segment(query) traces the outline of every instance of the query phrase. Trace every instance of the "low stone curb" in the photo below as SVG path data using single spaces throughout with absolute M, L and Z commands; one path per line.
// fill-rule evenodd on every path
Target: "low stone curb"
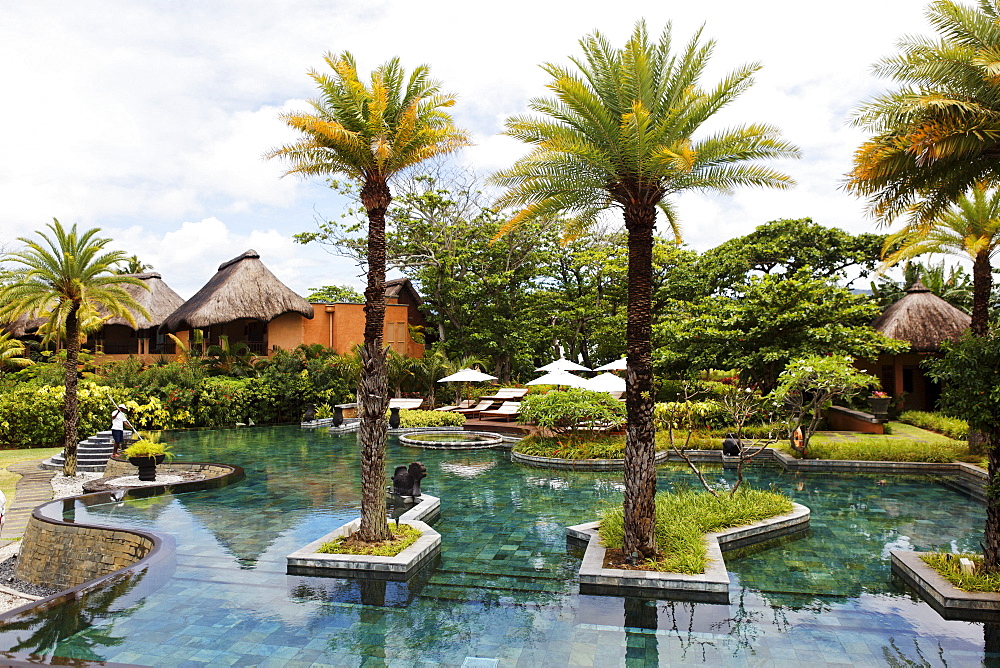
M 624 459 L 600 459 L 574 460 L 526 455 L 512 450 L 511 457 L 513 462 L 535 467 L 565 470 L 592 471 L 611 471 L 624 469 Z M 658 451 L 655 455 L 655 464 L 665 463 L 668 459 L 669 451 Z
M 412 526 L 422 532 L 421 537 L 412 545 L 393 557 L 344 554 L 325 554 L 316 552 L 322 544 L 356 531 L 360 523 L 360 518 L 355 519 L 287 556 L 287 573 L 297 575 L 316 575 L 334 577 L 349 575 L 360 575 L 385 579 L 407 579 L 422 566 L 441 552 L 441 535 L 422 520 L 434 518 L 440 511 L 440 498 L 423 493 L 419 503 L 401 515 L 398 522 Z
M 810 519 L 810 510 L 801 504 L 793 503 L 793 510 L 789 513 L 748 525 L 705 535 L 708 559 L 705 573 L 692 575 L 678 573 L 604 568 L 605 550 L 598 533 L 599 521 L 567 527 L 567 536 L 572 539 L 586 542 L 587 547 L 579 572 L 581 593 L 620 596 L 638 596 L 713 603 L 728 603 L 730 580 L 722 554 L 726 550 L 752 545 L 790 534 L 807 531 Z
M 918 552 L 900 551 L 890 551 L 891 571 L 918 592 L 920 596 L 944 618 L 968 621 L 1000 621 L 1000 594 L 981 592 L 967 592 L 957 588 L 940 575 L 936 570 L 924 562 Z

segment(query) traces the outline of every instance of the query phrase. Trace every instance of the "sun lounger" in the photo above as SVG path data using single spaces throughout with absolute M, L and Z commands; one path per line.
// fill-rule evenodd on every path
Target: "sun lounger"
M 473 400 L 465 400 L 460 403 L 461 404 L 445 406 L 434 409 L 434 410 L 439 411 L 453 411 L 459 409 L 471 408 L 475 403 Z
M 508 400 L 519 399 L 525 396 L 529 390 L 528 388 L 501 388 L 494 393 L 494 395 L 481 398 L 488 399 L 497 399 Z
M 518 418 L 520 410 L 520 402 L 505 402 L 498 408 L 494 410 L 484 410 L 479 413 L 479 419 L 484 420 L 497 418 L 501 418 L 505 421 Z
M 391 408 L 396 408 L 412 410 L 419 409 L 423 402 L 422 398 L 395 398 L 390 399 L 389 406 Z
M 470 408 L 460 409 L 456 409 L 452 412 L 467 414 L 474 414 L 492 408 L 496 402 L 490 398 L 489 400 L 483 399 L 475 406 Z

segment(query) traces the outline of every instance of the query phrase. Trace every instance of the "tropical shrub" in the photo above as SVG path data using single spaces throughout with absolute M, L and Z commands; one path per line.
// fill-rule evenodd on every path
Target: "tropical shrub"
M 49 447 L 61 444 L 64 436 L 63 406 L 65 391 L 63 386 L 23 384 L 0 395 L 0 444 L 16 447 Z M 123 398 L 124 393 L 86 381 L 80 383 L 78 391 L 79 401 L 79 434 L 81 439 L 110 428 L 110 412 L 116 403 L 125 403 L 132 424 L 156 428 L 164 427 L 166 412 L 158 400 L 139 401 Z
M 399 410 L 400 420 L 400 428 L 442 427 L 449 426 L 463 426 L 467 418 L 462 414 L 445 411 L 405 410 Z
M 575 388 L 562 391 L 552 391 L 542 395 L 528 395 L 521 402 L 520 420 L 534 423 L 557 434 L 578 438 L 585 433 L 591 433 L 595 426 L 604 429 L 616 429 L 625 425 L 626 415 L 625 404 L 605 393 Z

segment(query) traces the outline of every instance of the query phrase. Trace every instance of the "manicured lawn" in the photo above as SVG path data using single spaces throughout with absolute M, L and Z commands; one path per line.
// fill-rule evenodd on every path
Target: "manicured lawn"
M 20 449 L 10 450 L 0 450 L 0 489 L 6 497 L 8 508 L 14 499 L 16 482 L 22 477 L 9 471 L 7 467 L 22 461 L 47 458 L 55 455 L 62 451 L 61 447 L 53 448 Z
M 844 432 L 819 432 L 811 438 L 808 454 L 811 459 L 826 459 L 876 461 L 880 460 L 914 462 L 918 461 L 935 462 L 967 461 L 978 463 L 981 457 L 968 454 L 968 442 L 955 440 L 942 435 L 899 422 L 890 422 L 891 434 L 879 435 Z M 780 449 L 791 454 L 787 444 L 782 444 Z

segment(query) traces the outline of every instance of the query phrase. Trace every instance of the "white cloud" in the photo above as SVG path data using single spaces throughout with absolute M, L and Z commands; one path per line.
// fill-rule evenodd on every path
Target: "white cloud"
M 261 153 L 293 136 L 276 116 L 315 94 L 307 69 L 322 68 L 324 51 L 352 50 L 364 72 L 397 54 L 408 69 L 425 62 L 459 100 L 453 111 L 458 122 L 473 133 L 477 144 L 459 157 L 485 174 L 505 166 L 526 150 L 514 140 L 498 135 L 507 116 L 527 112 L 528 98 L 547 95 L 541 62 L 567 63 L 580 38 L 597 27 L 619 45 L 643 15 L 655 37 L 668 20 L 674 20 L 675 42 L 681 46 L 701 23 L 718 44 L 705 79 L 711 81 L 745 62 L 762 62 L 755 86 L 712 121 L 716 127 L 751 121 L 772 123 L 803 150 L 803 160 L 782 166 L 801 183 L 795 191 L 767 193 L 742 192 L 730 198 L 686 194 L 679 209 L 691 244 L 704 248 L 776 217 L 807 217 L 859 231 L 867 226 L 859 203 L 838 188 L 862 134 L 844 123 L 850 110 L 885 85 L 869 76 L 870 64 L 895 50 L 894 42 L 905 33 L 930 34 L 922 14 L 923 2 L 850 0 L 819 9 L 800 0 L 659 4 L 622 0 L 613 5 L 586 0 L 571 5 L 513 0 L 502 5 L 438 0 L 430 5 L 396 0 L 365 3 L 332 3 L 320 0 L 136 3 L 123 0 L 56 1 L 8 3 L 0 23 L 0 87 L 7 95 L 0 109 L 0 245 L 39 228 L 52 218 L 103 228 L 125 249 L 149 257 L 170 285 L 200 287 L 218 264 L 257 243 L 267 265 L 301 290 L 333 282 L 356 282 L 357 268 L 320 250 L 291 244 L 291 234 L 313 228 L 315 211 L 327 218 L 338 216 L 342 205 L 319 180 L 281 179 L 282 164 L 261 160 Z

